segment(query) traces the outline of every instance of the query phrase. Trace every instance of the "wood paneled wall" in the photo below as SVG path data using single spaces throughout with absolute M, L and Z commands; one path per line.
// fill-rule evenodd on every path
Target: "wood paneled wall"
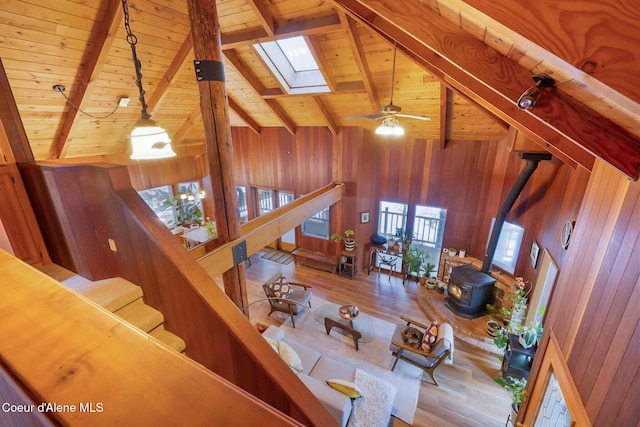
M 483 258 L 491 222 L 525 163 L 517 154 L 508 150 L 505 141 L 449 141 L 444 149 L 431 139 L 382 138 L 359 128 L 341 128 L 339 135 L 333 136 L 324 128 L 299 128 L 295 137 L 280 129 L 264 128 L 259 136 L 246 128 L 232 128 L 238 184 L 289 190 L 295 189 L 296 197 L 334 180 L 346 183 L 345 199 L 332 209 L 331 234 L 351 227 L 356 231 L 357 245 L 363 251 L 371 235 L 376 233 L 379 200 L 435 206 L 447 209 L 447 219 L 444 240 L 445 247 L 466 248 L 470 256 Z M 541 162 L 506 219 L 525 227 L 525 237 L 515 273 L 533 281 L 536 273 L 527 258 L 534 238 L 542 248 L 547 248 L 561 267 L 566 254 L 560 245 L 560 230 L 564 221 L 577 215 L 590 173 L 583 169 L 573 169 L 554 158 L 548 162 Z M 297 231 L 297 244 L 302 247 L 329 252 L 338 250 L 338 246 L 329 241 L 303 236 Z M 370 212 L 370 223 L 360 224 L 360 212 Z
M 579 397 L 594 426 L 631 426 L 640 424 L 640 406 L 636 403 L 640 387 L 640 183 L 632 182 L 610 166 L 597 160 L 576 223 L 574 235 L 570 244 L 564 269 L 560 273 L 545 327 L 556 337 L 571 377 L 579 393 Z M 547 372 L 535 372 L 535 366 L 529 381 L 544 381 Z

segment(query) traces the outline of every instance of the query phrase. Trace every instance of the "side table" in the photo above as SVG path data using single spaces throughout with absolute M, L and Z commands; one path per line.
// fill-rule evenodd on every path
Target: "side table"
M 535 346 L 529 348 L 525 348 L 519 343 L 517 335 L 509 334 L 508 342 L 504 354 L 502 366 L 502 374 L 504 378 L 510 376 L 516 378 L 528 378 L 532 363 L 532 361 L 535 356 L 536 351 Z
M 359 250 L 357 248 L 352 251 L 343 250 L 340 252 L 339 267 L 339 274 L 346 277 L 353 278 L 357 272 Z

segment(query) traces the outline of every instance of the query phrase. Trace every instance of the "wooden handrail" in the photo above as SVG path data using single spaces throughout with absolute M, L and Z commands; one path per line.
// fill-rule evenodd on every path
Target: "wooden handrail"
M 288 204 L 250 221 L 241 226 L 241 237 L 218 247 L 199 259 L 200 263 L 212 278 L 216 277 L 233 267 L 233 247 L 242 241 L 246 241 L 247 255 L 252 255 L 290 230 L 301 224 L 307 219 L 311 217 L 324 208 L 338 202 L 344 196 L 344 183 L 331 183 L 311 193 L 301 197 Z
M 139 426 L 174 425 L 213 425 L 236 426 L 259 425 L 302 425 L 248 393 L 140 331 L 4 251 L 0 250 L 0 269 L 3 275 L 0 290 L 0 316 L 3 320 L 0 330 L 0 365 L 30 394 L 37 413 L 39 404 L 62 405 L 63 411 L 45 413 L 53 422 L 68 425 L 135 425 Z M 29 418 L 29 412 L 19 416 Z

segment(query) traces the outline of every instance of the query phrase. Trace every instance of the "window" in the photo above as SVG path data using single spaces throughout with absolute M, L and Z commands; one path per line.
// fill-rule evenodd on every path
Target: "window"
M 327 207 L 322 210 L 314 215 L 310 218 L 303 222 L 302 227 L 302 233 L 306 235 L 327 239 L 329 238 L 329 208 Z
M 272 72 L 289 94 L 295 94 L 329 92 L 329 88 L 303 36 L 298 36 L 290 38 L 255 44 L 254 47 Z
M 248 207 L 247 200 L 246 187 L 242 186 L 236 186 L 237 197 L 238 209 L 239 218 L 240 222 L 248 222 Z
M 406 204 L 384 201 L 380 201 L 379 206 L 378 234 L 388 238 L 396 236 L 397 229 L 400 228 L 405 231 L 408 215 L 408 205 Z
M 447 210 L 433 207 L 417 205 L 413 225 L 413 244 L 435 249 L 439 252 L 441 248 L 444 232 L 445 219 Z
M 268 190 L 258 189 L 258 215 L 262 215 L 267 213 L 273 211 L 274 207 L 273 202 L 272 191 Z
M 138 191 L 138 193 L 141 197 L 160 219 L 164 222 L 167 227 L 173 227 L 177 225 L 176 220 L 175 211 L 173 203 L 173 193 L 170 185 L 162 186 Z
M 524 228 L 514 224 L 505 221 L 503 224 L 498 241 L 494 257 L 492 263 L 497 266 L 510 273 L 514 273 L 524 232 Z M 493 217 L 489 235 L 490 237 L 496 220 Z

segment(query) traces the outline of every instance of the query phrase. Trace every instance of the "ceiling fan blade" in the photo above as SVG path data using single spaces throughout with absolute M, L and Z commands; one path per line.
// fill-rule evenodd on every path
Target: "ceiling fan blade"
M 400 117 L 408 118 L 410 119 L 427 120 L 431 120 L 431 118 L 429 117 L 424 116 L 412 115 L 400 113 L 396 113 L 395 116 Z
M 345 117 L 345 120 L 355 119 L 364 118 L 371 119 L 375 120 L 383 118 L 387 115 L 384 114 L 367 114 L 363 115 L 357 115 L 353 116 Z

